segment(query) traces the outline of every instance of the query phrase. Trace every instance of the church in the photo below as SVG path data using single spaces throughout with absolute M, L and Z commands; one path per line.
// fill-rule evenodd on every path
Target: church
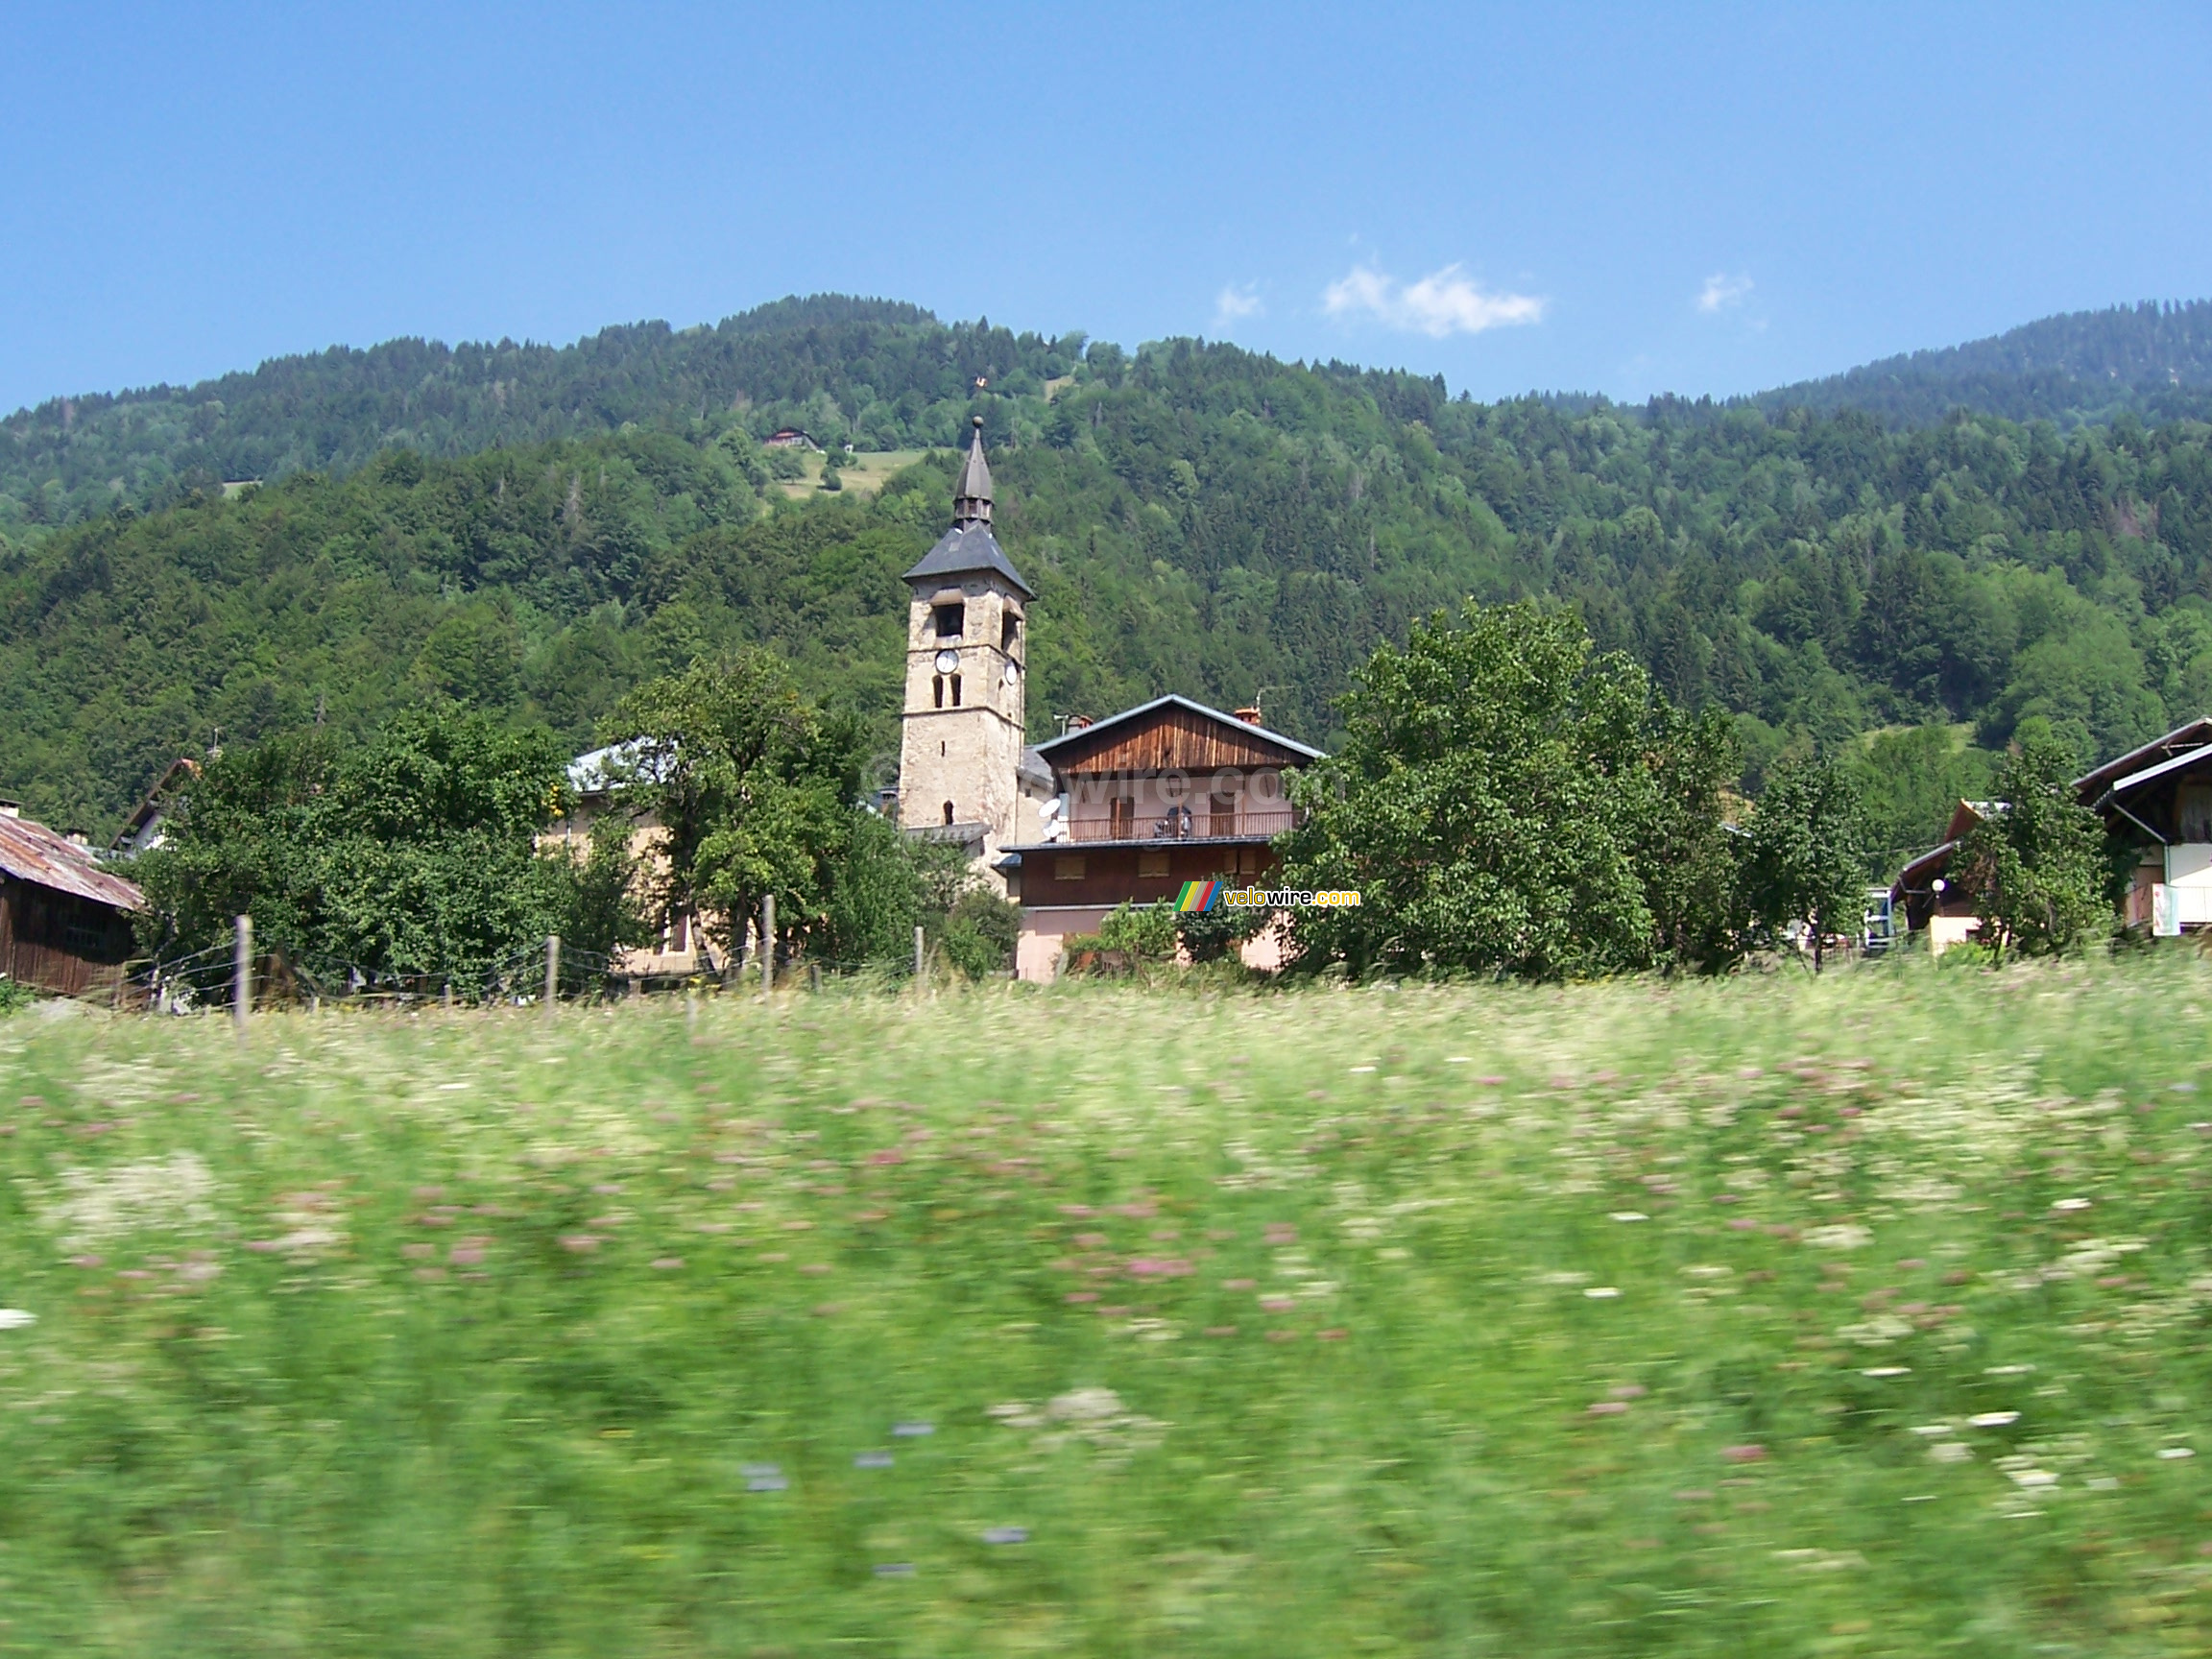
M 1022 906 L 1016 970 L 1022 979 L 1049 980 L 1058 972 L 1065 938 L 1093 931 L 1118 904 L 1172 900 L 1185 881 L 1228 878 L 1241 885 L 1262 884 L 1278 861 L 1269 841 L 1293 824 L 1286 779 L 1321 753 L 1263 727 L 1256 706 L 1229 713 L 1170 694 L 1096 722 L 1075 718 L 1064 733 L 1031 746 L 1025 729 L 1028 621 L 1035 596 L 992 533 L 993 487 L 978 417 L 955 489 L 951 529 L 903 576 L 910 592 L 897 819 L 906 832 L 963 846 L 979 873 Z M 1258 969 L 1276 966 L 1277 940 L 1266 933 L 1246 945 L 1245 960 Z

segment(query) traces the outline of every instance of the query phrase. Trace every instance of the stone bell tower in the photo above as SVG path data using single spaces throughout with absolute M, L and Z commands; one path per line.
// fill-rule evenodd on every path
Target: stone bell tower
M 974 418 L 970 448 L 955 488 L 951 529 L 903 577 L 910 589 L 899 794 L 899 822 L 907 831 L 960 843 L 996 884 L 1000 878 L 992 867 L 1000 848 L 1015 840 L 1023 799 L 1024 701 L 1026 688 L 1027 606 L 1035 596 L 992 535 L 993 482 L 983 450 L 980 416 Z

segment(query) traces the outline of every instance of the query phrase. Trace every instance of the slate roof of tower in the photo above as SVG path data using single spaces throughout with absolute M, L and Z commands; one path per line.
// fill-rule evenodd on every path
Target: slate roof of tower
M 983 450 L 979 419 L 955 491 L 953 526 L 902 578 L 910 583 L 979 573 L 995 574 L 1026 598 L 1035 598 L 1034 593 L 997 542 L 990 526 L 993 484 Z

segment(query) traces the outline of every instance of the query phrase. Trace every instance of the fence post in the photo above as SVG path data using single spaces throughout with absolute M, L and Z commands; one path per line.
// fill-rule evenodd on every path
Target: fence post
M 234 1021 L 239 1043 L 243 1046 L 248 1039 L 252 992 L 252 923 L 249 915 L 235 917 L 234 972 Z
M 926 967 L 925 952 L 925 927 L 916 924 L 913 932 L 913 980 L 918 991 L 925 985 Z
M 762 902 L 761 922 L 761 989 L 764 997 L 772 993 L 776 941 L 775 915 L 777 906 L 773 892 L 765 895 Z
M 561 942 L 559 934 L 548 934 L 545 944 L 545 978 L 544 1018 L 549 1022 L 555 1017 L 558 996 Z

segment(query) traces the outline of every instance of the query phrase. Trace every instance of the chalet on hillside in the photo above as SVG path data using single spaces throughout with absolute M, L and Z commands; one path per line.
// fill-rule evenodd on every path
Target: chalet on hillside
M 1016 973 L 1028 980 L 1052 977 L 1068 935 L 1093 932 L 1117 905 L 1173 899 L 1186 881 L 1227 878 L 1241 885 L 1262 885 L 1280 861 L 1269 843 L 1295 822 L 1285 781 L 1301 766 L 1322 758 L 1321 752 L 1262 727 L 1256 708 L 1226 713 L 1171 694 L 1039 744 L 1031 753 L 1050 770 L 1056 797 L 1044 805 L 1044 833 L 1034 842 L 1007 847 L 998 862 L 1023 912 Z M 1245 951 L 1253 966 L 1274 966 L 1274 940 L 1265 935 Z
M 784 427 L 778 430 L 762 441 L 764 447 L 820 450 L 823 445 L 805 430 L 794 427 Z
M 2123 923 L 2131 929 L 2169 937 L 2212 928 L 2212 717 L 2200 717 L 2099 766 L 2073 781 L 2076 800 L 2102 818 L 2110 844 L 2135 854 L 2123 904 Z M 1943 843 L 1906 865 L 1891 892 L 1913 932 L 1926 932 L 1936 952 L 1967 938 L 1975 931 L 1973 896 L 1950 876 L 1959 844 L 1976 823 L 2005 809 L 2003 803 L 1960 802 L 1954 810 Z
M 143 906 L 142 893 L 134 884 L 103 871 L 89 848 L 22 816 L 12 803 L 0 803 L 0 974 L 51 993 L 72 997 L 115 981 L 132 948 L 131 914 Z

